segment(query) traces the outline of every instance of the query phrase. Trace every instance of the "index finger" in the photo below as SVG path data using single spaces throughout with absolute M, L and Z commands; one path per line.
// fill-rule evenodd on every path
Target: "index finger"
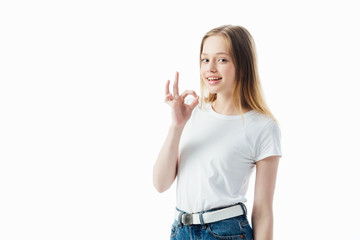
M 169 92 L 169 88 L 170 80 L 167 80 L 165 88 L 165 95 L 167 95 L 171 92 Z
M 179 96 L 178 83 L 179 76 L 179 72 L 176 72 L 175 76 L 175 80 L 173 86 L 173 92 L 174 96 Z

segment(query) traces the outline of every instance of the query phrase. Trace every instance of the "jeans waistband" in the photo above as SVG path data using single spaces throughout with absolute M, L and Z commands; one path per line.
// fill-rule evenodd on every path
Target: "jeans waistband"
M 231 205 L 219 207 L 214 208 L 203 211 L 191 213 L 191 214 L 195 214 L 202 213 L 210 212 L 226 208 L 237 205 L 240 205 L 242 208 L 246 216 L 247 214 L 247 209 L 245 204 L 241 202 Z M 189 214 L 189 213 L 182 210 L 176 207 L 176 210 L 185 214 Z
M 176 208 L 175 217 L 180 223 L 180 224 L 191 225 L 202 224 L 214 222 L 234 217 L 236 216 L 247 215 L 247 210 L 245 204 L 241 203 L 238 203 L 233 205 L 222 207 L 215 208 L 195 213 L 187 213 L 183 211 Z

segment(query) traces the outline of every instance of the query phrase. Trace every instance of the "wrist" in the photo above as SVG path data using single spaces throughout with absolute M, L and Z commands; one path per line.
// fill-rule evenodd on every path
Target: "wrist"
M 178 131 L 182 131 L 184 129 L 185 125 L 186 124 L 179 124 L 171 123 L 170 128 L 171 130 Z

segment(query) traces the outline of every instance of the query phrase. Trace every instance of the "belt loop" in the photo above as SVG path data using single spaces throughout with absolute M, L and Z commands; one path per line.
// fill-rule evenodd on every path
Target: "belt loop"
M 179 209 L 180 213 L 178 218 L 179 228 L 181 229 L 183 227 L 182 218 L 182 216 L 186 213 L 184 212 L 180 210 Z
M 202 226 L 202 229 L 205 229 L 206 228 L 203 218 L 203 213 L 205 212 L 200 212 L 199 214 L 200 222 Z
M 245 203 L 244 205 L 241 201 L 240 204 L 240 205 L 243 211 L 245 216 L 247 215 L 247 209 L 245 205 Z

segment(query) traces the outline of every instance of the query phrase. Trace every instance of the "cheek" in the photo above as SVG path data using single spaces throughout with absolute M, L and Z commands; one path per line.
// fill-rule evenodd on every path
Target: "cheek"
M 203 66 L 200 66 L 200 71 L 202 75 L 205 73 L 205 70 Z
M 226 76 L 230 78 L 235 78 L 235 68 L 232 66 L 228 66 L 224 67 L 223 71 Z
M 200 68 L 200 73 L 202 78 L 205 78 L 206 74 L 206 72 L 204 68 Z

